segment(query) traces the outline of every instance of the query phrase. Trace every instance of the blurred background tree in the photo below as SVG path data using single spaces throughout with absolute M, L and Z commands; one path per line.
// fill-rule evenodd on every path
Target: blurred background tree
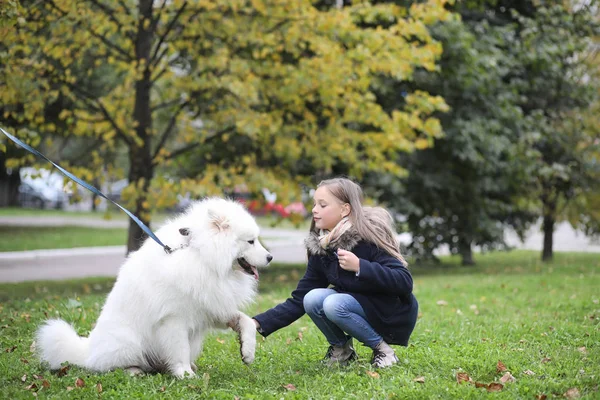
M 4 49 L 0 98 L 3 123 L 16 128 L 16 135 L 43 150 L 87 181 L 101 182 L 106 175 L 118 175 L 121 160 L 130 185 L 123 193 L 128 207 L 146 223 L 150 222 L 149 210 L 173 204 L 177 193 L 191 192 L 195 196 L 220 193 L 242 183 L 252 192 L 267 187 L 285 199 L 299 197 L 300 185 L 314 175 L 344 172 L 359 178 L 367 171 L 403 172 L 394 160 L 397 153 L 427 146 L 442 131 L 432 113 L 445 108 L 444 100 L 421 91 L 409 92 L 402 107 L 385 111 L 377 102 L 371 86 L 377 76 L 389 76 L 409 81 L 415 68 L 433 69 L 442 48 L 430 36 L 426 26 L 448 17 L 443 1 L 418 2 L 407 8 L 395 5 L 362 3 L 342 8 L 318 7 L 307 1 L 203 1 L 52 0 L 44 2 L 21 1 L 22 12 L 13 27 L 2 27 Z M 63 149 L 75 139 L 81 142 L 76 148 L 91 144 L 80 164 Z M 128 250 L 138 249 L 144 234 L 132 220 L 129 229 Z M 361 29 L 358 24 L 364 20 L 385 20 L 387 24 L 376 29 Z M 32 156 L 12 161 L 9 168 L 34 162 Z

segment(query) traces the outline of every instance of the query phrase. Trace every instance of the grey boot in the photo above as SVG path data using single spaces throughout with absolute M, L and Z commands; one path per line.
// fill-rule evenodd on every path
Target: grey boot
M 391 366 L 397 363 L 398 359 L 394 351 L 385 341 L 381 341 L 373 350 L 373 356 L 371 362 L 372 366 L 379 368 L 383 368 Z
M 328 350 L 324 358 L 325 364 L 329 367 L 336 365 L 341 366 L 345 365 L 352 361 L 356 360 L 358 356 L 353 347 L 352 338 L 350 338 L 343 346 L 331 345 Z

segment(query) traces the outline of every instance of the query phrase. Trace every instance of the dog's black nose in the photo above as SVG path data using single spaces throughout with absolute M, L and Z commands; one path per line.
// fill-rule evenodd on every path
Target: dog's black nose
M 274 257 L 270 254 L 268 254 L 267 257 L 267 261 L 270 262 L 271 262 L 271 261 L 273 258 Z

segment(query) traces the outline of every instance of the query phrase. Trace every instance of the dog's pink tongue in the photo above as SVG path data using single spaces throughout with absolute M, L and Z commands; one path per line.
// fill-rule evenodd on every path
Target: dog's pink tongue
M 253 273 L 254 273 L 254 276 L 256 280 L 259 280 L 259 275 L 256 267 L 252 266 L 251 268 Z

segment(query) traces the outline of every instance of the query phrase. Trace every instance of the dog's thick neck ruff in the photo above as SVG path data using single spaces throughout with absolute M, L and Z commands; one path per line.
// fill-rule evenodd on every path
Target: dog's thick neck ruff
M 328 248 L 322 248 L 318 232 L 312 231 L 305 240 L 305 245 L 310 255 L 325 255 L 328 250 L 336 250 L 340 248 L 349 251 L 357 245 L 362 239 L 359 235 L 354 225 L 346 231 Z

